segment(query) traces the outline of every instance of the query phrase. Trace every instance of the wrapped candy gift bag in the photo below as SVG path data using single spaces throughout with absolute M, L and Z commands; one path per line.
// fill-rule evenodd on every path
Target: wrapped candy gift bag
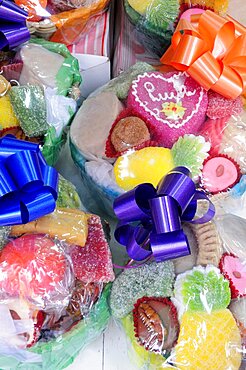
M 114 209 L 119 221 L 114 237 L 125 247 L 130 260 L 113 284 L 110 300 L 112 314 L 124 330 L 128 338 L 130 357 L 135 363 L 138 369 L 170 369 L 177 370 L 190 369 L 205 370 L 211 367 L 216 370 L 245 369 L 245 325 L 246 314 L 245 307 L 246 287 L 245 218 L 236 217 L 229 212 L 238 195 L 229 194 L 224 210 L 220 210 L 219 203 L 223 204 L 223 199 L 215 200 L 215 208 L 205 193 L 195 189 L 195 185 L 189 176 L 189 171 L 184 167 L 177 167 L 164 176 L 156 190 L 149 184 L 142 184 L 117 198 L 114 203 Z M 245 213 L 240 195 L 241 210 Z
M 77 109 L 77 105 L 76 101 L 79 97 L 79 86 L 81 82 L 81 78 L 79 70 L 78 61 L 72 56 L 64 45 L 53 43 L 39 39 L 35 39 L 21 47 L 17 53 L 12 52 L 10 58 L 7 57 L 2 63 L 0 110 L 0 138 L 7 134 L 12 134 L 18 138 L 38 143 L 42 146 L 43 154 L 50 165 L 55 164 L 61 149 L 66 141 L 66 129 Z
M 0 369 L 44 369 L 61 370 L 71 364 L 80 351 L 106 328 L 110 315 L 107 299 L 110 291 L 110 282 L 114 280 L 114 276 L 110 251 L 100 218 L 79 210 L 80 202 L 74 186 L 58 175 L 55 169 L 47 165 L 39 149 L 38 145 L 8 136 L 0 140 L 1 170 L 0 259 L 0 308 L 1 312 L 0 355 Z
M 0 65 L 1 69 L 0 84 L 0 138 L 9 133 L 19 138 L 39 143 L 46 159 L 50 165 L 54 164 L 66 139 L 66 129 L 77 109 L 76 101 L 79 97 L 79 87 L 81 80 L 78 61 L 74 58 L 63 44 L 53 43 L 40 39 L 35 39 L 27 43 L 30 38 L 30 33 L 26 25 L 27 13 L 10 1 L 3 1 L 0 6 L 0 32 L 1 36 L 0 47 Z
M 177 42 L 176 48 L 170 47 L 161 60 L 166 64 L 157 71 L 147 63 L 138 63 L 89 97 L 84 103 L 75 117 L 70 130 L 70 142 L 72 157 L 81 170 L 83 185 L 92 196 L 87 205 L 92 211 L 99 204 L 102 210 L 113 216 L 112 205 L 115 198 L 125 192 L 144 182 L 150 183 L 156 186 L 164 174 L 176 166 L 187 166 L 196 184 L 212 194 L 229 191 L 240 179 L 245 170 L 243 163 L 245 159 L 245 113 L 241 96 L 244 84 L 240 71 L 244 64 L 245 52 L 243 45 L 245 28 L 229 18 L 223 18 L 208 10 L 199 17 L 206 32 L 202 41 L 192 23 L 182 18 L 173 37 Z M 219 52 L 218 48 L 220 37 L 228 53 L 214 57 Z M 192 42 L 197 43 L 197 49 L 193 48 L 194 54 L 190 54 L 193 47 Z M 208 74 L 213 66 L 214 75 Z M 224 65 L 217 62 L 221 57 Z M 190 60 L 185 60 L 185 56 L 191 56 Z M 216 27 L 207 28 L 210 23 Z M 215 42 L 209 44 L 210 37 Z M 177 38 L 184 32 L 184 37 Z M 180 66 L 180 71 L 173 69 Z M 206 64 L 207 57 L 207 67 L 199 67 Z

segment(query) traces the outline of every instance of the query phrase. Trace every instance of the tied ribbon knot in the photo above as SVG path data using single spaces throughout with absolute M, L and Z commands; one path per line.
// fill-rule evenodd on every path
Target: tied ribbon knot
M 246 28 L 228 15 L 225 19 L 211 11 L 207 10 L 200 15 L 189 16 L 190 20 L 181 17 L 172 39 L 171 45 L 162 57 L 160 61 L 164 64 L 173 66 L 176 70 L 185 71 L 204 88 L 207 90 L 211 89 L 227 98 L 235 99 L 242 94 L 246 86 Z
M 26 25 L 26 20 L 29 14 L 23 10 L 15 4 L 9 1 L 5 0 L 0 0 L 0 50 L 9 50 L 14 48 L 30 39 L 30 33 Z
M 12 135 L 8 135 L 0 140 L 0 226 L 9 226 L 19 224 L 27 223 L 54 211 L 56 204 L 58 180 L 58 174 L 55 169 L 47 165 L 37 144 L 15 139 Z
M 190 248 L 187 238 L 182 229 L 181 222 L 186 221 L 194 223 L 205 223 L 211 220 L 215 213 L 215 209 L 213 205 L 202 191 L 196 190 L 195 185 L 190 176 L 189 170 L 185 167 L 176 167 L 165 176 L 161 180 L 156 190 L 152 184 L 145 183 L 138 186 L 132 190 L 118 197 L 114 203 L 114 211 L 119 221 L 115 233 L 115 237 L 118 242 L 126 247 L 127 254 L 132 260 L 140 262 L 152 257 L 158 262 L 185 256 L 190 254 Z M 197 209 L 197 203 L 199 199 L 206 200 L 209 204 L 207 212 L 200 218 L 194 219 Z

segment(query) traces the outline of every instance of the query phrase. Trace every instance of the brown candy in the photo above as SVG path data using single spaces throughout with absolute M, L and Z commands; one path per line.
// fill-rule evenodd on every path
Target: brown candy
M 137 117 L 131 116 L 122 119 L 116 124 L 112 132 L 111 137 L 111 141 L 114 147 L 117 152 L 122 152 L 135 146 L 138 146 L 146 141 L 150 140 L 150 134 L 148 129 L 144 121 Z
M 166 350 L 170 350 L 178 338 L 179 326 L 176 309 L 172 302 L 166 298 L 158 297 L 143 297 L 136 302 L 134 306 L 133 315 L 135 336 L 138 338 L 138 343 L 146 348 L 146 350 L 164 354 Z

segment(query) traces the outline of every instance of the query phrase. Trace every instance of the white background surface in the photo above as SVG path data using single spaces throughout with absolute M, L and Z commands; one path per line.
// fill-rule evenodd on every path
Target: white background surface
M 85 350 L 81 352 L 72 365 L 67 368 L 69 370 L 82 370 L 86 369 L 93 370 L 137 370 L 130 362 L 128 358 L 127 352 L 126 337 L 114 323 L 112 319 L 106 332 L 98 339 L 89 345 Z M 66 149 L 62 154 L 61 159 L 58 164 L 58 169 L 69 179 L 78 186 L 78 191 L 80 186 L 80 177 L 77 170 L 69 157 L 68 151 Z M 229 14 L 246 25 L 246 0 L 230 0 Z

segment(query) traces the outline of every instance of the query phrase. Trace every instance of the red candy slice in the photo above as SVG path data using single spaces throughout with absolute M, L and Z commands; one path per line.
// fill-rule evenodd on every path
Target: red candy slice
M 226 116 L 226 117 L 219 119 L 210 119 L 206 121 L 199 133 L 199 135 L 202 135 L 205 139 L 206 141 L 210 142 L 211 146 L 210 155 L 214 155 L 218 154 L 220 149 L 220 145 L 222 141 L 223 136 L 226 125 L 230 117 L 231 116 Z
M 208 91 L 208 99 L 207 116 L 212 119 L 214 119 L 223 118 L 227 116 L 231 116 L 232 114 L 236 115 L 241 113 L 243 109 L 243 105 L 241 97 L 238 97 L 238 98 L 234 100 L 232 99 L 228 99 L 217 93 L 212 91 Z
M 12 241 L 6 245 L 0 254 L 0 291 L 4 291 L 13 296 L 17 296 L 21 295 L 25 297 L 32 297 L 36 295 L 41 297 L 46 294 L 56 290 L 59 283 L 63 281 L 66 268 L 66 259 L 63 251 L 58 248 L 52 239 L 40 234 L 36 234 L 32 235 L 25 235 Z
M 93 215 L 89 218 L 88 223 L 88 235 L 85 247 L 75 246 L 70 247 L 70 255 L 72 259 L 75 274 L 76 278 L 86 283 L 95 282 L 102 282 L 106 283 L 114 280 L 114 275 L 110 249 L 106 240 L 105 237 L 101 222 L 99 217 Z
M 177 315 L 177 311 L 173 303 L 166 298 L 144 297 L 139 299 L 134 306 L 133 314 L 134 322 L 134 329 L 140 344 L 147 350 L 159 353 L 161 354 L 167 350 L 170 350 L 174 345 L 177 340 L 179 331 L 179 325 Z

